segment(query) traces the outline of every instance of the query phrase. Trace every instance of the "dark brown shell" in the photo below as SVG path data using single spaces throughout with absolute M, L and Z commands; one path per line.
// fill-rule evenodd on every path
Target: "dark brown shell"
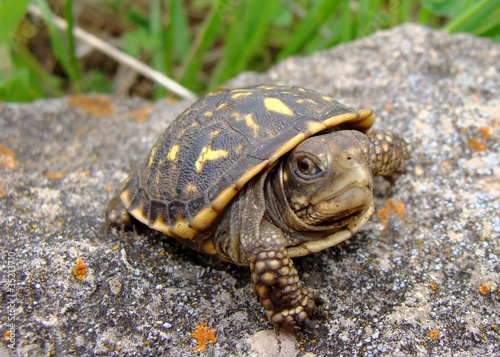
M 365 132 L 371 127 L 374 117 L 371 110 L 353 110 L 317 92 L 297 87 L 267 86 L 254 86 L 232 90 L 220 90 L 212 93 L 196 102 L 179 116 L 162 134 L 141 167 L 128 178 L 124 184 L 120 196 L 129 212 L 137 219 L 152 228 L 171 236 L 192 239 L 199 232 L 210 226 L 228 203 L 246 183 L 308 137 L 321 131 L 342 128 L 356 129 Z

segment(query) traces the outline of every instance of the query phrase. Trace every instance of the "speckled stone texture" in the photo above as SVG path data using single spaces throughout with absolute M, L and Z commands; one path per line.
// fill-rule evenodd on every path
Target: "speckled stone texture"
M 261 83 L 299 85 L 323 92 L 350 106 L 373 108 L 379 117 L 374 127 L 400 132 L 413 145 L 409 171 L 391 189 L 381 180 L 375 193 L 378 212 L 364 230 L 345 243 L 312 256 L 294 260 L 305 286 L 325 299 L 326 320 L 315 320 L 320 335 L 299 334 L 300 343 L 286 333 L 276 337 L 251 291 L 249 270 L 204 257 L 161 235 L 105 232 L 104 213 L 106 205 L 131 168 L 138 166 L 165 127 L 191 103 L 162 101 L 152 106 L 149 102 L 89 96 L 40 101 L 28 104 L 0 104 L 0 138 L 1 330 L 0 355 L 28 356 L 192 356 L 196 355 L 217 356 L 404 356 L 500 356 L 500 60 L 500 45 L 466 35 L 448 35 L 412 25 L 407 25 L 311 56 L 286 60 L 263 74 L 245 73 L 228 83 L 232 87 Z

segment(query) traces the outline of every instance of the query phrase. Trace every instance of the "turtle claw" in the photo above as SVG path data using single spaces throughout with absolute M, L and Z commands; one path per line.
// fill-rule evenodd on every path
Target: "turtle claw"
M 312 321 L 308 318 L 304 320 L 303 323 L 302 327 L 305 328 L 310 331 L 316 336 L 319 334 L 315 326 Z
M 301 330 L 307 330 L 316 336 L 319 334 L 314 324 L 310 318 L 313 312 L 306 312 L 306 309 L 301 306 L 298 306 L 293 309 L 281 311 L 277 313 L 267 311 L 270 316 L 270 322 L 274 325 L 276 333 L 279 334 L 279 331 L 282 330 L 292 333 L 298 340 L 297 332 Z

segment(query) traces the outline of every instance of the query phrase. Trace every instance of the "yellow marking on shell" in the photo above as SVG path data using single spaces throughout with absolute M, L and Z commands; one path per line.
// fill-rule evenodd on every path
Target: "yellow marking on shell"
M 190 126 L 182 128 L 179 132 L 178 135 L 178 137 L 182 137 L 186 132 L 188 130 L 191 128 L 197 127 L 199 125 L 198 122 L 194 121 L 190 124 Z
M 131 193 L 129 189 L 125 189 L 127 190 L 123 190 L 120 194 L 120 197 L 126 208 L 128 208 L 129 207 L 131 203 L 131 199 L 130 195 Z M 128 182 L 128 179 L 127 180 Z
M 210 144 L 203 148 L 200 155 L 195 164 L 195 168 L 198 173 L 202 171 L 204 164 L 209 161 L 213 161 L 219 159 L 227 157 L 229 155 L 228 151 L 222 149 L 216 150 L 212 150 Z
M 241 91 L 236 93 L 231 96 L 232 99 L 235 100 L 241 97 L 245 97 L 250 95 L 254 92 L 248 91 Z
M 332 102 L 334 101 L 334 99 L 328 96 L 322 96 L 323 99 L 327 101 Z
M 129 210 L 129 213 L 135 218 L 146 225 L 150 225 L 148 224 L 150 223 L 147 218 L 144 214 L 143 206 L 142 205 Z
M 231 115 L 235 120 L 236 121 L 241 121 L 241 114 L 237 112 L 233 112 Z
M 375 115 L 371 109 L 364 109 L 359 111 L 359 118 L 356 120 L 355 127 L 358 130 L 366 133 L 371 127 L 373 124 L 375 120 Z
M 208 227 L 212 224 L 219 214 L 219 213 L 215 211 L 212 207 L 207 207 L 199 212 L 190 222 L 190 226 L 198 230 L 199 231 L 203 230 Z
M 175 162 L 177 161 L 177 155 L 179 151 L 179 145 L 176 144 L 172 146 L 172 147 L 169 151 L 167 155 L 167 159 L 170 161 Z
M 188 183 L 183 190 L 185 194 L 190 195 L 198 193 L 198 189 L 196 185 L 192 183 Z
M 175 236 L 188 239 L 192 239 L 196 236 L 197 230 L 190 226 L 189 222 L 186 221 L 182 215 L 179 215 L 173 227 L 171 227 L 168 231 L 174 234 Z
M 223 110 L 227 108 L 228 107 L 230 106 L 226 103 L 223 103 L 219 105 L 215 110 L 216 111 Z
M 309 134 L 309 135 L 313 135 L 324 130 L 328 127 L 325 123 L 321 122 L 308 121 L 307 123 L 306 121 L 306 127 Z
M 270 97 L 272 98 L 265 98 L 264 100 L 264 104 L 265 106 L 268 111 L 272 111 L 280 114 L 290 116 L 294 116 L 295 114 L 288 106 L 279 99 L 278 98 L 274 98 Z
M 206 116 L 207 118 L 213 116 L 213 112 L 212 111 L 208 111 L 203 114 L 205 118 Z
M 253 133 L 254 137 L 257 137 L 259 128 L 259 125 L 254 122 L 254 116 L 251 114 L 247 114 L 244 118 L 245 123 L 249 128 L 253 130 Z
M 219 88 L 215 90 L 206 95 L 206 97 L 214 96 L 222 92 L 224 92 L 228 90 L 224 88 Z
M 355 112 L 351 113 L 347 113 L 339 115 L 334 116 L 323 121 L 330 128 L 348 121 L 353 121 L 359 118 L 359 114 Z
M 243 187 L 245 186 L 247 182 L 257 175 L 259 173 L 268 165 L 270 160 L 265 160 L 248 171 L 242 175 L 238 181 L 236 183 L 236 188 L 238 191 Z
M 165 234 L 169 235 L 171 235 L 165 232 L 169 232 L 171 227 L 165 222 L 162 216 L 158 216 L 155 221 L 149 223 L 149 227 L 153 229 L 161 232 Z
M 239 144 L 239 146 L 238 144 L 234 150 L 234 152 L 238 155 L 239 155 L 244 152 L 245 146 L 243 144 Z
M 157 149 L 156 145 L 155 147 L 152 148 L 149 158 L 148 167 L 151 167 L 153 165 Z
M 208 239 L 202 244 L 200 248 L 202 252 L 208 254 L 213 255 L 217 255 L 217 252 L 215 248 L 214 243 L 212 239 Z
M 212 201 L 211 206 L 214 211 L 219 212 L 223 211 L 226 207 L 229 202 L 238 192 L 234 184 L 223 191 Z
M 216 129 L 217 130 L 212 131 L 210 134 L 210 139 L 214 139 L 220 132 L 220 131 Z
M 302 132 L 298 134 L 292 138 L 288 141 L 270 157 L 269 162 L 270 160 L 270 164 L 272 164 L 282 156 L 286 153 L 294 148 L 306 138 L 306 134 Z

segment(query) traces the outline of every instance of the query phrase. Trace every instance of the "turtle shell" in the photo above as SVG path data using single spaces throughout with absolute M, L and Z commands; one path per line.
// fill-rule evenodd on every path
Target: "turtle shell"
M 352 129 L 366 132 L 375 120 L 372 110 L 355 110 L 345 106 L 329 97 L 313 91 L 298 87 L 270 86 L 254 86 L 239 89 L 216 91 L 199 100 L 186 110 L 163 132 L 140 168 L 131 174 L 122 187 L 120 197 L 130 214 L 146 225 L 167 235 L 184 239 L 193 239 L 200 232 L 210 227 L 232 199 L 247 182 L 274 163 L 308 137 L 327 130 Z

